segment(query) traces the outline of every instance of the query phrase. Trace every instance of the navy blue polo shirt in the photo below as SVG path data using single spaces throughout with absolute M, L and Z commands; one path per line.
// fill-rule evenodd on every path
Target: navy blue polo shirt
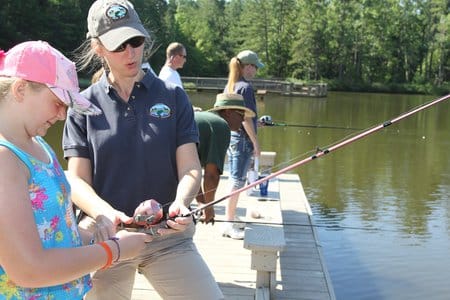
M 162 81 L 148 71 L 143 79 L 135 84 L 128 102 L 123 101 L 108 82 L 105 73 L 98 82 L 82 92 L 85 97 L 102 109 L 103 114 L 96 116 L 85 116 L 69 110 L 64 129 L 63 140 L 64 158 L 81 157 L 90 159 L 92 166 L 93 187 L 97 194 L 117 209 L 131 216 L 140 202 L 152 198 L 163 204 L 169 204 L 175 199 L 178 182 L 176 158 L 176 148 L 187 143 L 198 143 L 199 137 L 192 107 L 187 95 L 183 89 Z
M 235 83 L 234 88 L 234 93 L 236 93 L 242 95 L 244 99 L 244 105 L 248 108 L 255 112 L 255 116 L 252 119 L 252 121 L 254 126 L 255 134 L 257 131 L 257 122 L 258 118 L 257 113 L 257 107 L 255 95 L 254 90 L 251 84 L 243 77 L 242 77 Z M 226 92 L 225 88 L 223 92 Z M 244 131 L 243 127 L 242 128 Z

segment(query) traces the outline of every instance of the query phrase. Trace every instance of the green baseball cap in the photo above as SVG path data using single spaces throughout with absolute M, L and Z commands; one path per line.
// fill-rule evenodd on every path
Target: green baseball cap
M 264 67 L 264 65 L 259 59 L 256 53 L 250 50 L 243 50 L 245 51 L 241 51 L 237 56 L 237 57 L 242 63 L 247 64 L 252 64 L 260 68 Z

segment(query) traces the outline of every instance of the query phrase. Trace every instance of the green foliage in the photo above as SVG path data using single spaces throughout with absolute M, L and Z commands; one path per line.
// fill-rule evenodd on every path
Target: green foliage
M 170 20 L 166 20 L 170 15 L 168 11 L 170 9 L 168 5 L 165 1 L 157 0 L 137 0 L 132 1 L 145 27 L 149 32 L 153 39 L 153 47 L 151 51 L 147 53 L 145 59 L 149 61 L 155 72 L 159 72 L 159 70 L 165 62 L 165 50 L 168 44 L 178 37 L 176 27 Z
M 2 9 L 0 13 L 0 47 L 7 49 L 18 43 L 29 40 L 46 40 L 54 46 L 66 53 L 70 52 L 77 47 L 85 35 L 86 21 L 86 13 L 89 7 L 91 1 L 53 1 L 5 0 L 2 5 Z
M 225 1 L 211 0 L 200 0 L 196 1 L 188 0 L 179 0 L 177 12 L 175 19 L 181 30 L 181 32 L 186 38 L 186 44 L 191 46 L 188 50 L 188 60 L 187 64 L 195 67 L 195 72 L 184 72 L 182 74 L 198 76 L 218 76 L 226 72 L 226 62 L 227 56 L 225 51 L 226 47 L 223 42 L 223 38 L 226 29 L 224 11 Z
M 266 66 L 258 71 L 258 76 L 268 78 L 288 78 L 293 81 L 312 81 L 325 80 L 330 84 L 329 89 L 414 92 L 441 93 L 449 90 L 450 74 L 450 2 L 446 0 L 372 0 L 350 1 L 326 0 L 132 0 L 143 22 L 154 38 L 154 47 L 149 60 L 156 73 L 165 62 L 165 49 L 170 42 L 177 41 L 186 45 L 189 59 L 180 73 L 184 76 L 203 76 L 226 77 L 230 59 L 243 49 L 251 49 L 257 53 Z M 0 14 L 0 47 L 5 50 L 22 41 L 34 39 L 46 40 L 68 55 L 85 40 L 87 12 L 93 0 L 4 0 Z

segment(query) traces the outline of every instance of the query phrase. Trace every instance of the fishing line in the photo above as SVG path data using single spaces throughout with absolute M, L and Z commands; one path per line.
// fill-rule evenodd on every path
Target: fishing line
M 264 125 L 267 126 L 288 127 L 298 127 L 311 128 L 315 128 L 322 129 L 320 128 L 327 129 L 335 129 L 348 130 L 359 131 L 363 129 L 361 128 L 348 127 L 332 126 L 322 125 L 318 124 L 316 125 L 298 124 L 294 124 L 278 123 L 274 123 L 271 125 Z
M 203 210 L 210 206 L 212 206 L 229 198 L 235 195 L 245 191 L 264 182 L 298 167 L 332 152 L 367 136 L 393 124 L 418 112 L 450 98 L 450 94 L 445 96 L 420 105 L 392 119 L 370 128 L 334 144 L 327 148 L 317 148 L 315 154 L 310 156 L 262 178 L 234 191 L 227 195 L 193 210 L 189 213 L 182 216 L 196 216 Z
M 287 123 L 284 121 L 273 122 L 271 116 L 269 115 L 265 115 L 259 118 L 259 122 L 261 125 L 261 127 L 284 127 L 285 130 L 287 126 L 288 127 L 301 127 L 306 128 L 327 129 L 338 129 L 342 130 L 359 131 L 363 130 L 365 128 L 359 128 L 344 126 L 339 126 L 323 125 L 319 124 L 315 125 L 309 124 L 291 124 Z M 400 129 L 396 129 L 395 133 L 400 133 Z M 309 135 L 309 130 L 308 133 Z
M 378 228 L 369 228 L 349 226 L 335 225 L 326 225 L 312 224 L 290 223 L 284 223 L 286 222 L 278 223 L 271 222 L 253 221 L 233 221 L 221 220 L 215 219 L 214 222 L 219 222 L 232 223 L 241 224 L 241 223 L 257 225 L 274 225 L 298 227 L 312 227 L 329 229 L 338 230 L 345 230 L 349 229 L 353 230 L 372 231 L 395 232 L 401 232 L 397 230 L 393 230 Z
M 227 195 L 203 205 L 182 216 L 192 216 L 197 217 L 200 215 L 201 211 L 207 208 L 225 200 L 234 195 L 238 194 L 256 186 L 265 181 L 273 178 L 309 162 L 323 156 L 344 146 L 356 141 L 382 129 L 407 117 L 420 111 L 446 100 L 450 97 L 450 94 L 445 96 L 428 102 L 418 106 L 392 119 L 379 124 L 359 133 L 350 134 L 336 142 L 324 147 L 318 147 L 314 150 L 311 150 L 297 156 L 287 161 L 281 163 L 267 170 L 271 170 L 279 166 L 285 165 L 309 154 L 311 156 L 304 158 L 273 173 L 251 183 L 239 189 L 234 191 Z M 169 202 L 164 205 L 164 207 L 172 204 L 174 202 Z M 189 196 L 195 198 L 197 194 Z
M 261 170 L 261 173 L 272 173 L 272 171 L 278 168 L 281 169 L 285 167 L 286 166 L 288 166 L 293 162 L 297 161 L 320 151 L 320 148 L 326 148 L 334 144 L 332 143 L 331 143 L 326 146 L 318 147 L 318 146 L 313 150 L 309 150 L 303 153 L 293 157 L 289 159 L 279 163 L 269 168 Z M 354 136 L 356 134 L 352 133 L 341 138 L 338 142 L 344 141 L 344 140 Z
M 260 169 L 260 173 L 264 174 L 269 173 L 276 169 L 280 169 L 284 167 L 284 166 L 288 166 L 293 162 L 297 161 L 306 157 L 313 154 L 320 150 L 321 149 L 317 146 L 316 145 L 316 149 L 307 151 L 293 157 L 289 159 L 272 166 L 272 167 L 264 169 Z M 334 143 L 338 143 L 356 135 L 358 133 L 349 133 L 343 137 L 339 140 L 334 142 Z M 217 190 L 217 187 L 216 189 L 212 189 L 207 191 L 204 191 L 204 194 Z M 320 148 L 326 148 L 334 144 L 332 143 L 329 144 Z M 162 206 L 165 206 L 170 205 L 174 202 L 170 202 Z M 196 194 L 194 195 L 188 195 L 193 198 L 197 196 L 197 194 Z M 268 117 L 263 115 L 260 119 L 264 117 Z M 399 130 L 397 130 L 396 133 L 399 133 Z

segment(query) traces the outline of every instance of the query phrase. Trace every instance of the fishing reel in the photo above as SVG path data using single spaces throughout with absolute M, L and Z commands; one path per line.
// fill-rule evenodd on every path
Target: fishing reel
M 154 225 L 158 223 L 162 220 L 163 216 L 163 209 L 160 203 L 153 199 L 149 199 L 151 200 L 146 200 L 140 203 L 140 205 L 135 209 L 134 216 L 134 223 L 139 226 L 149 226 Z
M 164 215 L 162 205 L 153 199 L 142 201 L 142 203 L 135 209 L 135 212 L 133 218 L 133 222 L 130 224 L 123 224 L 119 225 L 119 229 L 125 229 L 129 231 L 142 232 L 154 236 L 159 236 L 158 229 L 163 228 L 170 228 L 167 224 L 167 220 L 175 220 L 167 215 Z
M 269 115 L 264 115 L 259 118 L 259 121 L 262 126 L 273 126 L 274 124 L 272 120 L 272 117 Z

